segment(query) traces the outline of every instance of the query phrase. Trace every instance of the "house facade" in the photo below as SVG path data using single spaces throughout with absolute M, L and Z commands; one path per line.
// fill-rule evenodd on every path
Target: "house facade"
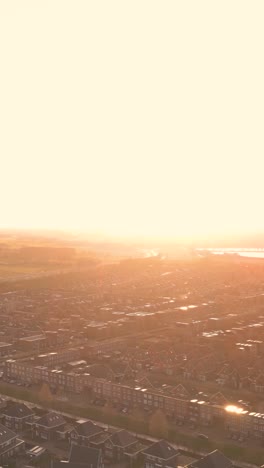
M 144 464 L 144 468 L 177 468 L 179 454 L 177 450 L 173 447 L 165 440 L 160 440 L 149 447 L 143 451 Z
M 118 462 L 124 459 L 126 451 L 137 445 L 137 439 L 132 434 L 125 430 L 121 430 L 114 433 L 105 441 L 104 446 L 104 454 L 107 460 L 111 460 L 115 462 Z
M 32 424 L 32 435 L 33 437 L 45 440 L 55 440 L 60 438 L 59 432 L 63 430 L 66 424 L 66 422 L 63 417 L 63 416 L 57 413 L 50 412 L 39 419 Z
M 17 404 L 9 407 L 6 407 L 2 412 L 5 426 L 16 431 L 21 431 L 25 429 L 26 429 L 27 422 L 33 421 L 32 420 L 34 416 L 34 412 L 24 404 Z
M 18 454 L 23 452 L 25 448 L 25 444 L 23 440 L 19 439 L 16 434 L 8 428 L 0 424 L 0 461 L 1 463 L 5 463 L 13 457 L 16 457 Z
M 90 440 L 95 436 L 104 432 L 104 429 L 95 424 L 91 421 L 79 420 L 71 431 L 70 434 L 70 439 L 71 443 L 80 445 L 80 446 L 84 445 L 89 446 L 90 444 Z

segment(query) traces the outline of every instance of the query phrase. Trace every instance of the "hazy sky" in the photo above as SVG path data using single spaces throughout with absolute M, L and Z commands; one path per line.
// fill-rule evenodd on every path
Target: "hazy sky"
M 196 235 L 200 233 L 264 230 L 263 204 L 264 200 L 264 27 L 264 0 L 119 0 L 0 0 L 0 156 L 1 160 L 0 203 L 0 227 L 66 228 L 105 232 L 112 234 L 135 234 L 173 236 L 179 234 Z

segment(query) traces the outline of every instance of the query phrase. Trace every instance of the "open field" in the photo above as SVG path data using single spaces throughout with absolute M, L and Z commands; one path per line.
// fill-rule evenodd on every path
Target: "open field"
M 25 265 L 17 264 L 6 264 L 0 263 L 0 280 L 9 280 L 7 279 L 13 280 L 16 278 L 25 278 L 32 275 L 37 275 L 52 272 L 57 269 L 57 265 L 37 265 L 23 264 Z

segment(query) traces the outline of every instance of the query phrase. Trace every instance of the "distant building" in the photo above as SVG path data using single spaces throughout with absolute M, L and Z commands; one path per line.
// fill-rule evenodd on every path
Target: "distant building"
M 11 354 L 13 347 L 13 345 L 9 343 L 1 342 L 0 343 L 0 357 L 6 356 Z
M 6 400 L 0 397 L 0 409 L 2 409 L 6 408 L 7 404 Z
M 19 348 L 25 351 L 39 352 L 45 349 L 46 349 L 47 343 L 46 337 L 43 335 L 36 335 L 38 336 L 34 336 L 24 337 L 19 339 L 18 344 Z

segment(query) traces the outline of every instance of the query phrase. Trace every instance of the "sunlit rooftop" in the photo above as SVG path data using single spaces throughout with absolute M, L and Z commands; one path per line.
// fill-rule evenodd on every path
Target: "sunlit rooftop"
M 225 408 L 226 411 L 232 413 L 240 414 L 244 412 L 243 408 L 239 407 L 235 405 L 227 405 Z

